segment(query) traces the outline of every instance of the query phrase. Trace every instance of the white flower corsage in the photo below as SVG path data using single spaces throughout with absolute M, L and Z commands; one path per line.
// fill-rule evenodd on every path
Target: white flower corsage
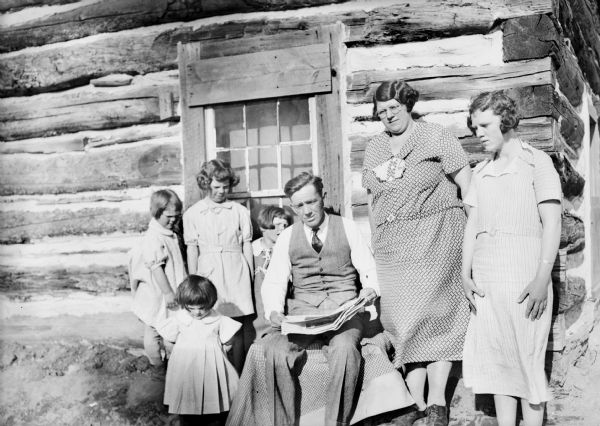
M 380 181 L 385 182 L 394 180 L 402 177 L 404 172 L 406 168 L 406 161 L 397 157 L 392 157 L 392 158 L 374 168 L 373 170 L 376 176 Z

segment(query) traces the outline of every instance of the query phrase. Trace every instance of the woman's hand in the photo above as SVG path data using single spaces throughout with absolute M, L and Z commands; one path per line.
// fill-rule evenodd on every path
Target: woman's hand
M 485 295 L 484 291 L 477 287 L 472 278 L 463 276 L 462 279 L 463 289 L 466 297 L 469 303 L 470 310 L 474 313 L 477 313 L 474 295 L 475 293 L 480 297 L 484 297 Z
M 533 320 L 540 319 L 547 306 L 547 301 L 548 281 L 539 279 L 537 277 L 523 290 L 516 303 L 522 303 L 527 298 L 529 298 L 526 310 L 525 317 Z

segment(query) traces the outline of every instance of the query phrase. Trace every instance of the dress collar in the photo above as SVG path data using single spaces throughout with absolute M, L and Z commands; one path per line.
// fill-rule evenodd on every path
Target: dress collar
M 154 217 L 150 221 L 149 225 L 149 229 L 160 234 L 171 237 L 175 235 L 172 231 L 165 228 L 161 225 L 158 222 Z
M 493 164 L 491 159 L 487 159 L 483 161 L 476 168 L 475 172 L 480 173 L 482 177 L 487 176 L 500 176 L 506 174 L 513 174 L 518 172 L 518 162 L 521 161 L 532 167 L 535 165 L 534 158 L 534 148 L 526 142 L 519 140 L 520 144 L 519 146 L 520 150 L 518 154 L 511 160 L 504 170 L 499 172 L 489 167 Z
M 227 200 L 222 203 L 217 203 L 213 201 L 209 198 L 204 198 L 199 205 L 200 208 L 199 211 L 201 213 L 207 212 L 209 210 L 216 213 L 220 212 L 223 209 L 232 209 L 234 201 Z

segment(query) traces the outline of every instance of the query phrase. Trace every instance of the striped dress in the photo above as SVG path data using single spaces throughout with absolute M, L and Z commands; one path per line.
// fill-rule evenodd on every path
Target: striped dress
M 472 388 L 474 393 L 509 395 L 527 399 L 529 403 L 536 404 L 551 399 L 544 370 L 545 354 L 551 322 L 552 286 L 548 285 L 548 306 L 540 319 L 534 321 L 525 318 L 527 300 L 520 304 L 516 302 L 523 289 L 534 279 L 540 261 L 542 228 L 537 203 L 548 200 L 561 200 L 560 180 L 549 156 L 523 142 L 522 151 L 504 170 L 496 171 L 493 163 L 485 160 L 476 167 L 470 189 L 463 202 L 477 209 L 477 235 L 473 254 L 472 273 L 474 281 L 486 293 L 484 298 L 476 297 L 477 313 L 471 315 L 465 343 L 463 358 L 463 374 L 465 385 Z
M 398 154 L 392 155 L 388 133 L 383 133 L 368 142 L 363 167 L 363 185 L 372 195 L 373 215 L 372 244 L 381 291 L 381 322 L 391 338 L 395 351 L 394 363 L 397 367 L 405 363 L 460 360 L 469 316 L 468 306 L 462 290 L 460 275 L 461 247 L 466 219 L 461 200 L 457 197 L 458 187 L 446 176 L 468 165 L 468 159 L 459 142 L 447 129 L 432 123 L 416 122 L 411 135 Z

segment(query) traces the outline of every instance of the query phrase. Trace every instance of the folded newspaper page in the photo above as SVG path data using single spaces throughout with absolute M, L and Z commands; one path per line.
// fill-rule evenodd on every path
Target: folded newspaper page
M 281 331 L 283 335 L 292 334 L 297 334 L 314 335 L 336 330 L 357 313 L 367 304 L 367 300 L 360 297 L 349 301 L 334 311 L 318 315 L 294 315 L 286 316 L 281 326 Z

